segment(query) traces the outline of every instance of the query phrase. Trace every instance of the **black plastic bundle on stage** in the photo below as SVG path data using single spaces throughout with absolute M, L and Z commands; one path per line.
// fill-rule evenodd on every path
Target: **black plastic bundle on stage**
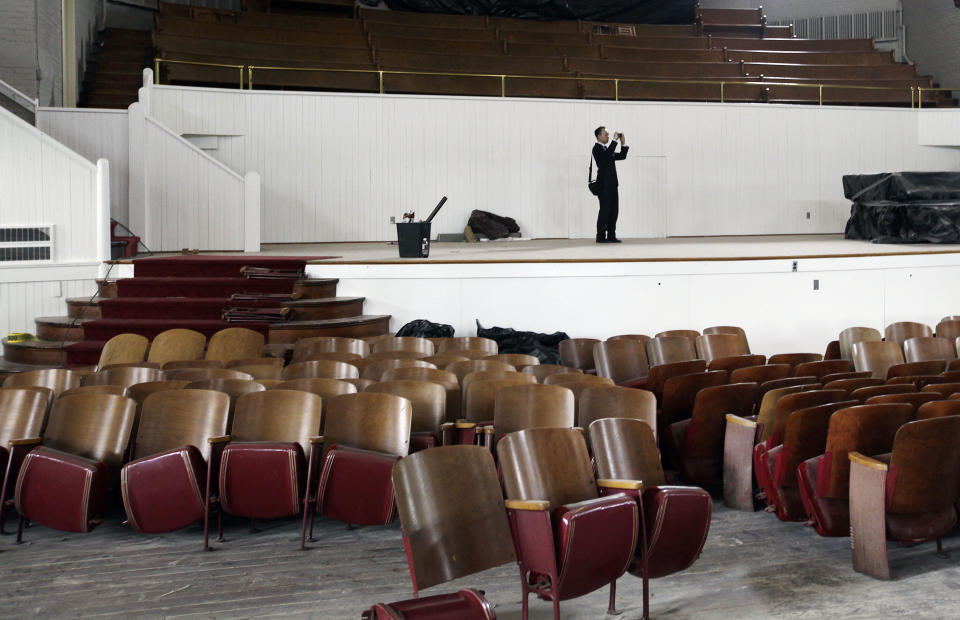
M 394 10 L 479 16 L 483 15 L 544 20 L 577 20 L 628 23 L 659 24 L 694 24 L 696 0 L 477 0 L 386 0 L 387 5 Z
M 869 239 L 876 243 L 960 243 L 960 172 L 900 172 L 865 175 L 845 175 L 843 179 L 845 197 L 853 201 L 845 233 L 846 239 Z

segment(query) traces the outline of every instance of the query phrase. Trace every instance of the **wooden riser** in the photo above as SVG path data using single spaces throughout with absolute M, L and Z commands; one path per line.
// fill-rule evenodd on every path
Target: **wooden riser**
M 3 357 L 8 362 L 16 364 L 39 365 L 47 367 L 62 366 L 66 356 L 61 353 L 59 341 L 49 341 L 41 340 L 18 343 L 10 343 L 3 339 Z M 69 340 L 65 345 L 73 344 Z
M 294 286 L 294 293 L 300 292 L 301 299 L 314 299 L 335 297 L 337 293 L 337 289 L 338 279 L 310 279 L 297 282 Z
M 117 285 L 116 280 L 97 280 L 99 288 L 99 292 L 98 294 L 100 298 L 113 298 L 117 297 Z M 93 294 L 94 290 L 89 293 Z
M 36 331 L 36 335 L 39 339 L 59 342 L 64 340 L 71 341 L 78 341 L 83 340 L 83 332 L 82 323 L 87 319 L 79 319 L 67 316 L 60 317 L 39 317 L 35 319 Z
M 364 298 L 323 298 L 315 300 L 300 300 L 284 304 L 291 309 L 291 321 L 307 321 L 333 319 L 359 316 L 363 314 Z
M 301 338 L 321 336 L 335 336 L 360 338 L 370 336 L 383 335 L 389 332 L 389 315 L 367 315 L 326 321 L 307 321 L 278 324 L 271 327 L 268 344 L 281 344 L 292 343 Z
M 81 297 L 79 298 L 69 298 L 66 300 L 68 311 L 68 316 L 89 319 L 97 319 L 101 318 L 101 312 L 99 306 L 100 301 L 104 297 L 94 297 L 92 301 L 90 297 Z

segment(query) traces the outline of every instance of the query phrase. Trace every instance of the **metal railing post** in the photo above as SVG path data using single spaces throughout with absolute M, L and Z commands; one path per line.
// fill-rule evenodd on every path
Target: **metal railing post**
M 911 108 L 915 108 L 915 87 L 911 85 L 910 89 L 911 99 Z
M 725 91 L 724 93 L 725 87 L 725 82 L 721 81 L 720 84 L 720 102 L 724 104 Z
M 922 109 L 923 102 L 922 101 L 922 94 L 923 90 L 922 87 L 918 86 L 917 88 L 918 102 L 918 109 Z
M 240 77 L 239 86 L 240 90 L 243 90 L 244 86 L 244 68 L 245 68 L 242 64 L 239 68 L 240 73 Z
M 619 101 L 619 79 L 614 79 L 615 85 L 615 101 Z
M 818 87 L 818 91 L 819 105 L 822 106 L 823 104 L 823 84 L 819 84 Z
M 381 69 L 379 72 L 378 70 L 379 78 L 379 92 L 380 94 L 384 94 L 384 81 L 383 77 L 384 73 Z
M 505 82 L 506 76 L 504 75 L 500 75 L 501 87 L 501 97 L 505 97 Z
M 158 58 L 154 58 L 154 83 L 159 85 L 159 72 L 160 64 L 161 60 Z
M 252 80 L 253 78 L 253 66 L 249 66 L 247 67 L 248 75 L 247 84 L 248 90 L 252 90 L 253 84 Z

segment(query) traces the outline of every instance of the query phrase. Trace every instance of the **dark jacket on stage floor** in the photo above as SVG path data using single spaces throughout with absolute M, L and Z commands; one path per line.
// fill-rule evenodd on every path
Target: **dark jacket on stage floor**
M 622 160 L 626 158 L 629 147 L 624 145 L 619 153 L 615 152 L 617 141 L 611 140 L 606 147 L 599 143 L 595 143 L 592 153 L 597 165 L 597 175 L 596 180 L 601 183 L 601 188 L 612 187 L 616 187 L 619 185 L 615 162 L 617 160 Z

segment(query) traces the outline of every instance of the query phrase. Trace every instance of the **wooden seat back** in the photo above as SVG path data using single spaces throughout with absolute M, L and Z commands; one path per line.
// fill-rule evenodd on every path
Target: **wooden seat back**
M 354 338 L 338 337 L 321 337 L 302 338 L 295 342 L 291 363 L 301 362 L 316 359 L 331 359 L 329 358 L 317 358 L 316 355 L 322 353 L 352 353 L 364 358 L 370 354 L 370 346 L 362 340 Z
M 495 408 L 496 396 L 500 389 L 510 386 L 536 384 L 535 378 L 525 373 L 517 373 L 506 378 L 474 380 L 470 382 L 463 389 L 463 397 L 464 401 L 461 413 L 464 419 L 471 422 L 484 422 L 492 420 Z
M 825 388 L 821 390 L 800 391 L 785 395 L 777 401 L 773 417 L 773 424 L 771 433 L 775 444 L 782 442 L 787 422 L 792 413 L 797 410 L 830 403 L 849 400 L 848 394 L 845 390 Z
M 412 404 L 408 399 L 394 395 L 362 392 L 334 397 L 328 401 L 324 426 L 324 447 L 327 451 L 331 445 L 341 445 L 366 450 L 370 450 L 402 457 L 408 454 L 412 412 Z
M 165 372 L 157 369 L 135 366 L 121 366 L 88 375 L 83 380 L 83 385 L 113 385 L 126 387 L 145 382 L 160 381 L 166 379 Z
M 53 393 L 51 389 L 39 387 L 6 387 L 0 389 L 0 449 L 5 451 L 12 440 L 40 437 L 46 422 L 48 410 L 51 402 Z M 2 466 L 6 468 L 6 461 Z
M 853 451 L 871 455 L 883 454 L 891 451 L 897 430 L 913 418 L 913 406 L 906 404 L 886 403 L 882 404 L 860 405 L 837 410 L 830 420 L 825 454 L 830 453 L 830 468 L 823 487 L 818 483 L 817 495 L 821 497 L 836 498 L 845 498 L 849 496 L 849 474 L 850 468 L 848 454 Z
M 427 355 L 432 355 L 435 353 L 433 343 L 425 338 L 415 337 L 391 337 L 378 340 L 371 346 L 371 352 L 394 351 L 410 351 L 421 352 Z
M 176 389 L 154 392 L 145 397 L 140 412 L 133 454 L 133 460 L 169 450 L 191 445 L 199 449 L 209 463 L 211 448 L 208 439 L 228 435 L 230 399 L 226 393 L 209 390 L 190 390 Z
M 915 421 L 904 424 L 896 433 L 890 463 L 890 471 L 896 472 L 893 491 L 888 506 L 889 512 L 900 514 L 918 514 L 935 511 L 952 506 L 956 503 L 960 484 L 960 450 L 957 445 L 960 434 L 960 416 L 946 416 Z
M 412 405 L 411 432 L 429 432 L 439 436 L 441 424 L 446 420 L 446 413 L 447 393 L 444 387 L 440 384 L 427 381 L 405 380 L 382 381 L 367 387 L 363 392 L 391 394 L 407 398 Z
M 722 385 L 727 382 L 727 373 L 723 371 L 707 371 L 674 376 L 667 380 L 664 384 L 659 423 L 658 436 L 671 424 L 691 417 L 696 395 L 702 389 Z
M 651 368 L 665 364 L 689 361 L 697 359 L 695 344 L 695 339 L 680 335 L 659 335 L 646 343 L 646 350 L 648 362 Z
M 479 371 L 496 370 L 503 372 L 516 372 L 517 368 L 510 364 L 500 361 L 488 359 L 478 359 L 476 360 L 454 362 L 446 366 L 444 370 L 451 372 L 457 376 L 462 385 L 464 377 L 473 372 Z
M 177 370 L 166 371 L 166 377 L 171 380 L 180 380 L 192 382 L 216 379 L 253 380 L 252 375 L 238 370 L 219 368 L 182 368 Z
M 861 342 L 878 342 L 882 340 L 881 333 L 877 329 L 866 327 L 851 327 L 843 330 L 839 335 L 839 342 L 842 359 L 853 362 L 853 358 L 852 347 L 854 343 Z
M 534 376 L 539 383 L 544 383 L 546 379 L 553 375 L 562 374 L 584 375 L 582 370 L 567 366 L 551 364 L 538 364 L 524 367 L 521 372 Z
M 236 327 L 220 330 L 211 336 L 208 343 L 205 359 L 219 360 L 225 364 L 231 360 L 262 357 L 265 339 L 262 333 L 245 328 Z
M 3 387 L 44 387 L 52 390 L 54 398 L 67 389 L 79 387 L 81 383 L 81 374 L 75 371 L 64 369 L 42 369 L 12 374 L 6 377 L 3 382 Z
M 550 427 L 573 428 L 575 421 L 574 393 L 565 387 L 554 385 L 529 384 L 505 386 L 496 392 L 494 407 L 494 426 L 498 435 L 514 432 L 531 428 Z
M 666 484 L 653 427 L 638 419 L 618 417 L 607 417 L 593 421 L 587 429 L 590 443 L 596 464 L 598 479 L 613 479 L 641 480 L 646 487 Z
M 749 351 L 743 337 L 737 334 L 723 333 L 707 334 L 698 337 L 696 341 L 696 348 L 698 357 L 707 361 L 708 363 L 715 358 L 720 358 L 744 355 L 748 355 Z
M 752 415 L 757 398 L 759 385 L 753 382 L 722 385 L 705 388 L 697 393 L 691 416 L 691 421 L 683 448 L 684 458 L 703 459 L 716 459 L 722 455 L 726 415 L 731 414 L 744 418 Z
M 163 331 L 154 337 L 150 345 L 147 361 L 159 363 L 162 367 L 169 362 L 199 360 L 203 358 L 206 341 L 204 334 L 190 329 L 177 328 Z
M 597 489 L 589 456 L 583 434 L 577 430 L 569 428 L 533 428 L 506 435 L 498 442 L 497 453 L 503 477 L 505 496 L 511 499 L 532 499 L 548 501 L 550 509 L 597 497 Z
M 653 437 L 656 438 L 656 418 L 657 408 L 655 396 L 650 391 L 612 386 L 608 387 L 598 386 L 585 388 L 580 396 L 579 409 L 579 416 L 576 422 L 577 426 L 586 429 L 589 435 L 589 429 L 594 421 L 605 418 L 627 418 L 639 420 L 650 426 L 653 431 Z
M 792 367 L 788 364 L 764 364 L 766 365 L 747 366 L 734 369 L 730 372 L 729 379 L 731 383 L 748 382 L 753 382 L 761 384 L 774 380 L 789 378 Z
M 443 339 L 440 347 L 436 348 L 437 353 L 460 350 L 484 350 L 491 354 L 497 354 L 499 351 L 498 343 L 494 340 L 482 337 L 452 337 L 447 339 Z
M 837 410 L 858 405 L 859 401 L 847 400 L 794 410 L 787 419 L 783 442 L 784 450 L 778 458 L 786 459 L 784 465 L 777 464 L 777 470 L 782 468 L 785 474 L 781 482 L 782 486 L 791 487 L 797 486 L 797 468 L 800 463 L 825 453 L 830 419 Z
M 329 360 L 312 360 L 289 364 L 282 372 L 282 378 L 286 380 L 305 378 L 326 378 L 330 379 L 359 378 L 361 374 L 355 365 L 344 362 Z
M 619 383 L 647 376 L 649 369 L 646 353 L 646 347 L 644 343 L 633 339 L 622 339 L 620 340 L 610 340 L 598 343 L 594 346 L 593 353 L 597 375 L 609 378 L 615 383 Z
M 836 359 L 832 360 L 826 360 L 800 363 L 795 366 L 793 372 L 793 376 L 813 376 L 820 380 L 826 375 L 853 371 L 853 363 L 846 359 Z
M 323 426 L 323 405 L 321 397 L 315 394 L 298 390 L 275 389 L 266 391 L 248 392 L 237 397 L 231 431 L 231 441 L 261 441 L 298 443 L 306 456 L 310 449 L 310 438 L 319 435 Z
M 902 348 L 906 340 L 918 337 L 933 337 L 933 330 L 927 325 L 922 323 L 909 321 L 904 321 L 900 322 L 895 322 L 887 325 L 884 331 L 885 341 L 895 343 Z
M 44 435 L 44 445 L 59 450 L 104 463 L 113 476 L 119 471 L 130 437 L 136 413 L 136 402 L 129 398 L 110 394 L 78 394 L 55 400 Z
M 945 337 L 915 337 L 907 338 L 903 343 L 905 361 L 909 363 L 935 360 L 937 361 L 949 361 L 957 358 L 954 339 Z
M 571 338 L 560 342 L 558 346 L 562 363 L 567 366 L 583 370 L 595 369 L 595 363 L 593 355 L 594 346 L 601 341 L 593 338 Z
M 400 460 L 393 469 L 393 485 L 412 577 L 416 588 L 422 589 L 515 561 L 515 555 L 512 535 L 503 500 L 497 468 L 489 451 L 481 447 L 463 445 L 442 447 L 418 452 Z
M 139 362 L 145 359 L 150 342 L 147 338 L 141 335 L 128 333 L 114 336 L 107 341 L 102 349 L 97 368 L 101 369 L 112 364 Z
M 417 359 L 384 359 L 380 360 L 375 360 L 368 364 L 361 372 L 361 378 L 369 379 L 375 381 L 380 381 L 384 373 L 389 370 L 397 368 L 418 367 L 418 368 L 437 369 L 436 365 Z

